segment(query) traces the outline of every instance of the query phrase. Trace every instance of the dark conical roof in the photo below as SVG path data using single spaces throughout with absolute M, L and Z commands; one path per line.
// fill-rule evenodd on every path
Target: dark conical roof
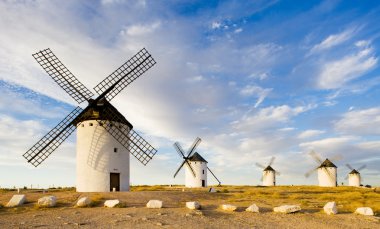
M 194 161 L 199 161 L 208 163 L 201 155 L 196 152 L 187 160 Z
M 275 171 L 272 167 L 268 165 L 263 171 Z
M 118 122 L 126 125 L 131 129 L 133 128 L 132 124 L 110 103 L 107 100 L 103 99 L 96 103 L 92 100 L 88 101 L 90 103 L 87 108 L 85 108 L 86 112 L 76 118 L 73 122 L 74 126 L 81 122 L 83 121 L 90 120 L 105 120 Z
M 337 168 L 337 166 L 330 161 L 330 160 L 326 158 L 326 160 L 317 168 L 328 167 L 332 167 Z
M 354 169 L 348 174 L 361 174 L 355 169 Z

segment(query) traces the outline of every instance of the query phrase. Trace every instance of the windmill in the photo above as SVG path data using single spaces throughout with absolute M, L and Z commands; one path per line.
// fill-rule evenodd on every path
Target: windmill
M 360 168 L 356 169 L 355 169 L 351 166 L 348 164 L 346 164 L 346 167 L 350 169 L 351 171 L 346 177 L 347 180 L 348 178 L 349 186 L 353 186 L 358 187 L 361 185 L 361 176 L 359 171 L 365 168 L 366 166 L 367 165 L 362 165 Z
M 276 171 L 272 168 L 272 164 L 274 163 L 275 157 L 272 157 L 270 160 L 268 165 L 266 166 L 261 165 L 263 164 L 257 163 L 255 165 L 263 169 L 261 180 L 264 183 L 261 185 L 266 186 L 275 186 L 276 184 L 276 175 L 280 175 L 280 173 Z
M 78 106 L 71 112 L 56 126 L 26 152 L 23 156 L 31 164 L 36 167 L 46 159 L 73 131 L 77 128 L 77 145 L 76 162 L 77 178 L 76 183 L 78 192 L 105 192 L 113 190 L 120 191 L 129 191 L 129 154 L 133 154 L 144 166 L 151 160 L 157 151 L 134 130 L 132 124 L 109 102 L 120 92 L 156 63 L 144 47 L 135 55 L 107 77 L 93 89 L 100 95 L 93 99 L 94 94 L 81 83 L 61 62 L 49 48 L 33 54 L 34 58 L 53 79 L 61 87 L 79 104 L 87 100 L 88 104 L 84 109 Z
M 186 164 L 185 176 L 186 178 L 185 186 L 190 188 L 195 187 L 207 187 L 207 169 L 217 181 L 219 186 L 222 184 L 219 180 L 206 164 L 208 163 L 199 153 L 195 152 L 195 148 L 200 144 L 201 140 L 198 136 L 193 144 L 189 149 L 185 155 L 185 152 L 181 146 L 178 142 L 174 143 L 174 147 L 181 158 L 185 159 L 183 161 L 175 173 L 174 179 L 178 173 L 185 164 Z
M 327 158 L 323 161 L 321 157 L 317 155 L 314 151 L 312 151 L 308 154 L 318 163 L 318 166 L 309 171 L 305 174 L 305 177 L 309 177 L 314 171 L 317 171 L 318 175 L 319 186 L 326 187 L 336 187 L 337 185 L 337 166 L 334 164 Z M 338 160 L 341 156 L 337 156 L 332 159 L 333 160 Z

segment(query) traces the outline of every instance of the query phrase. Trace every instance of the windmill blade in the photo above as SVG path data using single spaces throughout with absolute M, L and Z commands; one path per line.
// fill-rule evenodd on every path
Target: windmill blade
M 330 173 L 330 171 L 325 167 L 322 168 L 325 170 L 329 177 L 331 181 L 335 180 L 334 177 L 334 175 Z
M 354 168 L 348 164 L 346 164 L 346 167 L 350 169 L 351 171 L 355 169 Z
M 180 144 L 177 142 L 176 142 L 172 145 L 174 145 L 174 147 L 179 155 L 181 157 L 185 159 L 186 159 L 185 154 L 184 156 L 184 151 Z
M 275 159 L 274 155 L 270 160 L 269 164 L 267 165 L 271 166 L 273 163 Z
M 112 100 L 117 94 L 135 80 L 149 69 L 156 63 L 152 56 L 148 52 L 145 48 L 142 49 L 130 59 L 126 62 L 97 85 L 94 89 L 98 94 L 106 97 L 108 101 Z
M 259 163 L 255 163 L 255 165 L 263 169 L 267 168 L 263 165 Z
M 128 126 L 123 124 L 125 122 L 124 118 L 121 114 L 117 112 L 117 110 L 110 107 L 105 107 L 103 110 L 104 116 L 107 121 L 101 120 L 97 120 L 100 126 L 104 128 L 122 145 L 138 160 L 145 166 L 153 157 L 156 154 L 157 150 L 152 146 L 136 132 Z
M 348 180 L 349 176 L 350 175 L 346 175 L 345 178 L 345 180 Z
M 186 160 L 184 160 L 181 164 L 177 170 L 174 175 L 174 179 L 176 176 L 183 166 L 185 164 Z
M 54 54 L 50 49 L 46 49 L 36 53 L 32 55 L 35 59 L 42 67 L 53 79 L 56 83 L 68 93 L 73 99 L 79 103 L 89 100 L 94 94 L 82 84 L 61 62 Z
M 263 177 L 264 179 L 263 174 L 260 179 L 261 182 L 263 182 Z
M 363 165 L 357 169 L 359 171 L 367 167 L 367 165 Z
M 72 122 L 79 116 L 83 109 L 79 107 L 77 107 L 68 115 L 56 126 L 50 131 L 33 146 L 25 153 L 24 152 L 23 156 L 26 160 L 34 166 L 36 167 L 46 159 L 63 141 L 69 137 L 71 133 L 75 130 L 76 126 Z
M 211 170 L 208 166 L 207 168 L 213 176 L 218 182 L 218 186 L 222 185 L 221 184 L 220 180 L 219 180 Z
M 197 137 L 192 145 L 189 149 L 187 153 L 187 157 L 188 157 L 194 152 L 196 147 L 200 144 L 201 140 L 199 137 Z
M 305 172 L 305 177 L 308 178 L 312 173 L 318 169 L 318 167 L 314 168 L 310 170 L 306 173 Z
M 321 157 L 319 156 L 312 150 L 309 154 L 315 161 L 319 164 L 323 163 L 323 161 Z
M 187 159 L 185 160 L 186 164 L 191 171 L 194 177 L 196 177 L 196 175 L 193 169 Z

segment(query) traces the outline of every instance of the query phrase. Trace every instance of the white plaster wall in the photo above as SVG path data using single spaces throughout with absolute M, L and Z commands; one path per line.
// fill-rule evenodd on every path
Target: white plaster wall
M 349 174 L 349 179 L 348 177 L 349 182 L 349 186 L 352 186 L 359 187 L 361 183 L 361 179 L 360 174 Z
M 275 172 L 273 171 L 263 171 L 263 186 L 275 186 Z
M 123 146 L 113 138 L 104 127 L 100 126 L 96 120 L 89 120 L 78 124 L 77 131 L 77 153 L 76 157 L 77 161 L 76 168 L 77 175 L 76 180 L 76 188 L 78 192 L 110 192 L 110 173 L 120 173 L 120 191 L 129 191 L 130 169 L 130 155 L 126 148 Z M 114 152 L 114 148 L 117 148 L 117 153 Z M 93 126 L 90 126 L 91 122 Z
M 337 169 L 333 167 L 327 167 L 325 168 L 318 168 L 318 176 L 319 186 L 324 187 L 336 187 L 337 181 Z M 329 176 L 328 172 L 325 170 L 328 170 L 330 174 Z
M 196 177 L 194 177 L 191 171 L 186 164 L 185 166 L 184 164 L 185 170 L 185 186 L 190 188 L 195 187 L 202 187 L 202 180 L 205 180 L 205 187 L 207 187 L 207 164 L 206 162 L 194 161 L 189 161 L 190 164 L 194 171 L 196 175 Z

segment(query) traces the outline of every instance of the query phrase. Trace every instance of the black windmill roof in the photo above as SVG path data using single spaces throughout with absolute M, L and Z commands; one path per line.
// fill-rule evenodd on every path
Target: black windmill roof
M 348 174 L 361 174 L 355 169 L 354 169 Z
M 330 160 L 326 158 L 326 159 L 318 168 L 328 167 L 332 167 L 337 168 L 337 166 L 330 161 Z
M 104 99 L 95 104 L 91 100 L 87 111 L 73 121 L 73 124 L 76 125 L 81 122 L 83 121 L 90 120 L 105 120 L 118 122 L 127 125 L 131 130 L 134 126 L 110 103 Z
M 189 156 L 189 160 L 192 161 L 199 161 L 208 163 L 201 155 L 196 152 L 190 157 Z
M 275 171 L 272 167 L 268 165 L 263 171 Z

